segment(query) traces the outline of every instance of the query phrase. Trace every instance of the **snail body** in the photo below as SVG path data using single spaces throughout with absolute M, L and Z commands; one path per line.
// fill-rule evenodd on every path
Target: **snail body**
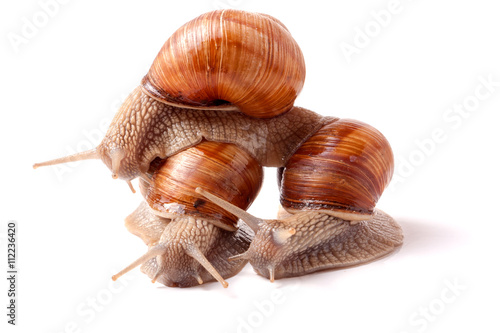
M 282 166 L 299 145 L 331 118 L 322 116 L 303 108 L 294 107 L 283 115 L 266 119 L 251 117 L 237 111 L 205 110 L 189 109 L 173 106 L 159 102 L 143 92 L 142 88 L 137 88 L 127 99 L 115 117 L 103 140 L 96 150 L 106 165 L 122 179 L 130 180 L 147 172 L 150 164 L 155 158 L 166 158 L 197 144 L 203 140 L 230 143 L 234 144 L 247 151 L 258 160 L 262 166 L 273 167 Z M 121 160 L 117 168 L 110 157 L 117 151 L 122 151 Z
M 242 253 L 247 250 L 254 234 L 244 223 L 235 231 L 228 231 L 217 227 L 202 217 L 195 218 L 187 215 L 180 215 L 169 219 L 159 216 L 153 212 L 146 202 L 142 202 L 135 211 L 126 218 L 125 224 L 129 231 L 141 238 L 148 247 L 147 252 L 121 271 L 112 277 L 114 281 L 135 267 L 141 265 L 141 271 L 154 281 L 170 287 L 190 287 L 213 281 L 219 281 L 225 288 L 229 284 L 224 280 L 237 274 L 246 264 L 245 260 L 238 262 L 228 262 L 228 258 Z
M 389 253 L 402 244 L 402 231 L 398 224 L 391 217 L 379 210 L 375 210 L 372 218 L 355 223 L 344 220 L 326 212 L 300 212 L 283 219 L 263 222 L 250 246 L 249 250 L 236 258 L 249 261 L 257 273 L 271 280 L 299 276 L 327 269 L 347 267 L 366 263 L 377 259 Z
M 304 211 L 293 214 L 289 213 L 277 220 L 266 220 L 258 218 L 236 208 L 222 199 L 199 188 L 198 192 L 228 210 L 237 215 L 254 230 L 255 235 L 249 248 L 246 252 L 230 258 L 231 262 L 241 260 L 249 262 L 257 273 L 267 278 L 272 282 L 276 279 L 299 276 L 327 269 L 346 267 L 362 264 L 375 260 L 389 253 L 402 244 L 403 238 L 401 227 L 387 214 L 379 210 L 375 210 L 373 216 L 367 220 L 355 222 L 344 220 L 333 215 L 327 211 Z
M 115 116 L 103 140 L 95 149 L 33 165 L 37 167 L 88 159 L 101 159 L 111 171 L 113 177 L 125 180 L 133 190 L 131 180 L 138 177 L 145 200 L 126 220 L 126 227 L 145 242 L 150 250 L 114 277 L 118 277 L 138 265 L 153 280 L 169 286 L 187 287 L 214 280 L 227 287 L 224 279 L 234 275 L 249 261 L 257 272 L 271 280 L 310 273 L 319 270 L 368 262 L 390 252 L 402 242 L 401 230 L 391 217 L 375 208 L 376 203 L 393 174 L 393 155 L 389 144 L 383 135 L 371 126 L 357 121 L 323 116 L 293 104 L 303 85 L 305 69 L 302 53 L 284 25 L 272 16 L 233 10 L 222 10 L 204 14 L 180 28 L 166 41 L 140 85 L 127 98 Z M 274 221 L 254 218 L 245 211 L 259 192 L 263 166 L 278 168 L 282 216 Z M 236 179 L 232 186 L 226 186 L 229 179 Z M 217 156 L 222 160 L 213 164 Z

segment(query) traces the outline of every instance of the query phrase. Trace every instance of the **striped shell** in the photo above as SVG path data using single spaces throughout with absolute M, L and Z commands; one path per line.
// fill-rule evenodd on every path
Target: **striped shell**
M 302 145 L 298 149 L 286 164 L 281 176 L 281 192 L 280 201 L 285 210 L 292 212 L 299 210 L 326 210 L 334 212 L 338 217 L 348 220 L 363 220 L 371 217 L 374 208 L 379 198 L 392 177 L 394 167 L 394 163 L 392 150 L 386 138 L 377 130 L 371 126 L 355 120 L 343 119 L 325 125 Z
M 235 216 L 222 209 L 195 192 L 196 187 L 202 187 L 232 203 L 242 209 L 246 210 L 256 197 L 261 187 L 263 179 L 263 170 L 259 163 L 249 154 L 232 144 L 205 141 L 197 145 L 170 157 L 164 160 L 157 160 L 151 165 L 150 172 L 151 178 L 149 182 L 141 178 L 140 186 L 141 191 L 147 202 L 157 215 L 170 218 L 180 215 L 186 215 L 203 218 L 227 230 L 234 230 L 237 220 Z
M 166 103 L 179 104 L 188 107 L 210 107 L 228 104 L 253 117 L 264 118 L 273 117 L 289 110 L 293 105 L 295 99 L 301 90 L 305 79 L 305 64 L 301 50 L 284 25 L 276 19 L 268 15 L 227 9 L 214 11 L 204 14 L 182 26 L 166 41 L 153 63 L 147 75 L 143 78 L 142 85 L 145 91 L 154 98 Z

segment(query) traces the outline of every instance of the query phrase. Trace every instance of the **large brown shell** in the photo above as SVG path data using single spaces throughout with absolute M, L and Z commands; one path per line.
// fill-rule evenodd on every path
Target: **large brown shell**
M 344 119 L 327 124 L 323 127 L 303 144 L 298 149 L 287 163 L 281 177 L 281 203 L 287 211 L 308 210 L 327 210 L 335 212 L 339 217 L 350 220 L 363 220 L 371 217 L 374 208 L 380 196 L 392 177 L 394 166 L 394 162 L 392 150 L 386 138 L 377 130 L 371 126 L 356 120 Z
M 143 78 L 142 85 L 148 94 L 161 101 L 195 107 L 207 107 L 230 103 L 247 115 L 262 118 L 269 118 L 288 111 L 293 105 L 295 99 L 301 90 L 305 79 L 305 64 L 302 53 L 298 45 L 284 25 L 275 18 L 265 14 L 252 13 L 238 10 L 227 9 L 214 11 L 204 14 L 182 26 L 165 43 L 153 63 L 147 75 Z
M 194 192 L 197 187 L 203 188 L 245 210 L 251 205 L 260 190 L 263 179 L 263 170 L 259 163 L 249 154 L 232 144 L 204 141 L 199 144 L 170 157 L 164 160 L 157 160 L 151 165 L 149 182 L 141 178 L 140 186 L 141 191 L 150 207 L 160 216 L 167 217 L 173 217 L 184 214 L 208 220 L 221 227 L 229 226 L 229 230 L 236 226 L 237 218 L 218 206 L 208 201 L 202 196 Z

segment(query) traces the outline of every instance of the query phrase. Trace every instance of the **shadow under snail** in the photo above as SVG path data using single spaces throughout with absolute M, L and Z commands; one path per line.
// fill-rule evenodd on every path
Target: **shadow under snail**
M 140 85 L 128 97 L 115 116 L 102 142 L 93 150 L 33 165 L 37 167 L 88 159 L 101 159 L 112 172 L 112 176 L 129 182 L 136 177 L 145 200 L 126 220 L 126 227 L 146 243 L 149 251 L 112 278 L 116 278 L 139 265 L 152 280 L 168 286 L 188 287 L 215 280 L 227 287 L 226 279 L 238 273 L 248 261 L 257 273 L 271 280 L 302 275 L 325 269 L 355 265 L 376 259 L 389 253 L 403 243 L 402 228 L 388 215 L 374 207 L 392 177 L 394 165 L 392 150 L 386 138 L 375 128 L 359 121 L 322 116 L 312 111 L 294 106 L 294 101 L 302 88 L 305 77 L 305 65 L 301 50 L 284 25 L 269 15 L 233 10 L 219 10 L 204 14 L 182 26 L 166 41 Z M 278 168 L 281 210 L 277 220 L 262 220 L 245 212 L 257 196 L 262 183 L 262 166 Z

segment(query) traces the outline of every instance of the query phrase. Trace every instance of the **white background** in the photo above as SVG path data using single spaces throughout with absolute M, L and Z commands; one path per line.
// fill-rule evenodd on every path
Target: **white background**
M 500 50 L 500 8 L 489 0 L 461 1 L 400 0 L 396 13 L 381 26 L 372 15 L 390 7 L 390 0 L 326 2 L 226 0 L 189 1 L 66 1 L 44 23 L 41 4 L 33 0 L 0 4 L 1 40 L 0 67 L 1 115 L 1 246 L 0 265 L 6 272 L 6 221 L 18 221 L 18 326 L 6 325 L 7 284 L 5 278 L 0 279 L 1 327 L 13 332 L 155 332 L 159 331 L 250 332 L 444 332 L 499 331 L 499 290 L 498 255 L 500 251 L 498 205 L 499 196 Z M 164 41 L 177 27 L 200 14 L 223 6 L 268 13 L 285 23 L 302 48 L 307 64 L 307 81 L 296 104 L 326 115 L 354 118 L 372 124 L 387 136 L 395 152 L 396 172 L 392 187 L 387 190 L 377 205 L 400 221 L 406 236 L 403 247 L 393 255 L 368 265 L 268 283 L 248 266 L 239 275 L 229 280 L 228 290 L 215 283 L 188 289 L 167 288 L 153 283 L 137 269 L 113 285 L 109 277 L 145 251 L 144 243 L 124 229 L 123 220 L 140 202 L 140 194 L 132 195 L 125 183 L 111 179 L 109 170 L 99 161 L 88 161 L 69 167 L 63 175 L 58 168 L 31 169 L 33 163 L 65 155 L 79 149 L 90 148 L 89 139 L 97 141 L 120 102 L 139 83 Z M 269 170 L 262 193 L 250 212 L 269 219 L 274 216 L 278 200 L 274 170 Z M 39 29 L 16 48 L 9 39 L 21 35 L 26 21 L 38 23 Z M 350 44 L 358 51 L 346 58 L 340 46 Z M 462 117 L 453 112 L 453 107 L 469 103 Z M 497 82 L 487 90 L 480 78 Z M 368 40 L 358 33 L 364 28 L 370 29 Z

